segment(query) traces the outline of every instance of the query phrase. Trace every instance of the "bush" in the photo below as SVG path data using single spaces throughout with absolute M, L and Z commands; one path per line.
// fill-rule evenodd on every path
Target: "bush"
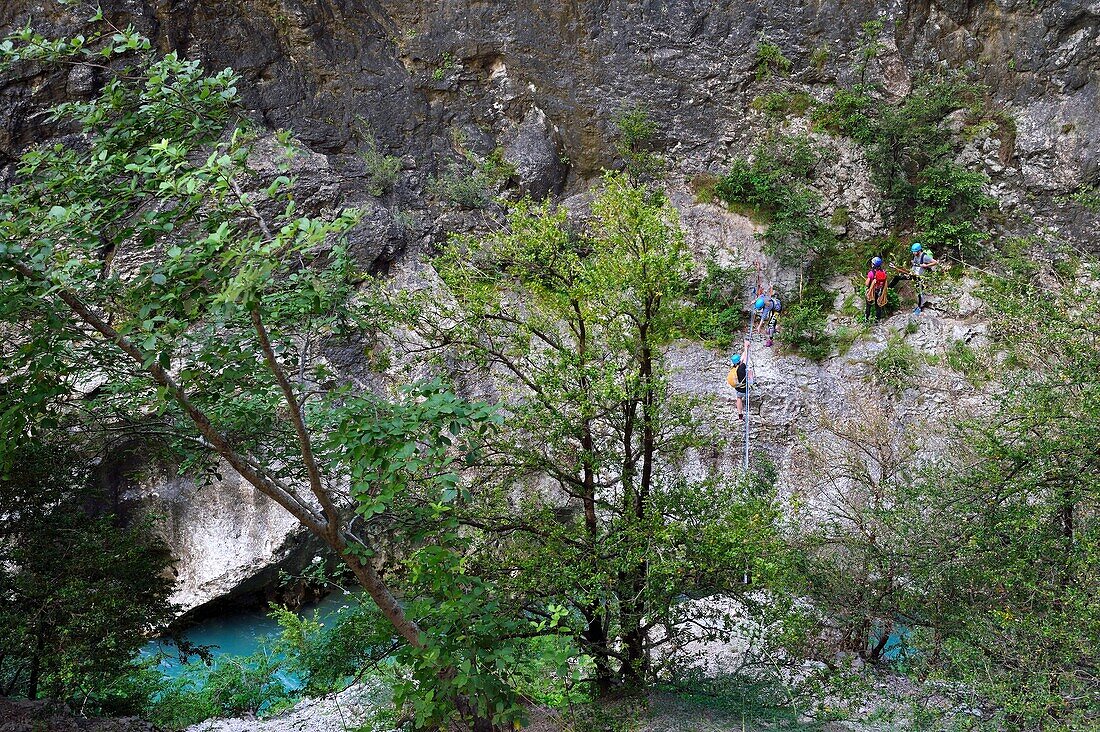
M 915 197 L 914 220 L 925 244 L 938 249 L 949 247 L 965 256 L 974 255 L 987 235 L 974 224 L 984 211 L 995 205 L 995 201 L 984 193 L 984 187 L 989 180 L 985 173 L 970 171 L 951 161 L 942 161 L 923 170 L 919 176 Z
M 162 676 L 154 691 L 150 694 L 151 702 L 143 717 L 156 724 L 169 729 L 180 729 L 217 717 L 254 717 L 279 713 L 293 704 L 301 696 L 295 691 L 289 690 L 281 678 L 283 660 L 263 650 L 252 655 L 238 658 L 224 656 L 216 658 L 209 663 L 197 662 L 186 665 L 183 674 L 177 678 L 168 679 Z
M 724 267 L 714 262 L 713 257 L 707 262 L 705 275 L 696 290 L 694 297 L 695 307 L 692 311 L 692 320 L 688 325 L 687 330 L 690 337 L 703 340 L 710 346 L 722 349 L 729 347 L 743 328 L 744 308 L 742 298 L 747 269 L 732 267 Z
M 868 143 L 874 140 L 875 136 L 874 120 L 871 110 L 874 101 L 863 90 L 861 86 L 851 90 L 839 87 L 830 101 L 816 106 L 811 113 L 811 119 L 815 129 L 845 136 L 862 143 Z
M 826 330 L 827 321 L 826 312 L 821 302 L 816 299 L 806 299 L 786 307 L 776 338 L 787 347 L 792 349 L 811 361 L 820 362 L 829 356 L 833 347 L 833 339 Z
M 855 341 L 859 339 L 866 331 L 866 327 L 852 326 L 842 326 L 837 329 L 834 339 L 839 356 L 845 356 L 850 350 Z
M 1100 188 L 1093 186 L 1081 186 L 1073 193 L 1068 198 L 1092 213 L 1100 213 Z
M 374 196 L 380 196 L 391 189 L 396 182 L 401 169 L 402 163 L 399 157 L 386 155 L 378 150 L 376 142 L 372 139 L 368 141 L 367 148 L 359 154 L 367 169 L 367 188 L 369 193 Z
M 161 529 L 151 517 L 106 514 L 115 503 L 100 486 L 93 453 L 80 450 L 82 443 L 60 428 L 50 442 L 26 439 L 33 430 L 6 432 L 0 448 L 0 695 L 58 699 L 93 713 L 130 713 L 141 697 L 130 698 L 126 682 L 134 655 L 146 644 L 148 633 L 170 622 L 176 609 L 167 601 L 173 585 L 167 577 L 172 556 L 160 536 Z M 13 400 L 30 398 L 4 382 L 11 372 L 0 376 L 0 413 L 11 408 Z M 120 478 L 133 479 L 132 473 L 121 473 Z
M 791 61 L 784 56 L 780 48 L 761 34 L 758 41 L 755 53 L 756 61 L 756 77 L 758 81 L 768 78 L 774 71 L 785 76 L 791 68 Z
M 965 342 L 961 340 L 955 340 L 946 351 L 945 358 L 947 365 L 953 370 L 965 376 L 972 383 L 979 383 L 986 374 L 986 366 L 980 354 Z
M 765 253 L 777 256 L 785 264 L 804 263 L 813 253 L 822 251 L 835 240 L 826 222 L 818 214 L 822 199 L 808 184 L 814 169 L 822 159 L 820 153 L 812 147 L 810 139 L 804 136 L 777 136 L 757 148 L 751 162 L 745 159 L 735 159 L 729 171 L 714 187 L 715 195 L 734 207 L 740 206 L 763 219 L 769 224 L 763 236 Z
M 619 137 L 616 149 L 625 164 L 626 172 L 635 183 L 643 182 L 659 177 L 664 167 L 664 159 L 653 151 L 654 142 L 658 127 L 647 110 L 637 107 L 617 115 L 615 121 Z
M 822 45 L 815 48 L 811 54 L 809 60 L 811 66 L 818 71 L 824 70 L 830 56 L 830 52 L 827 46 Z
M 754 98 L 751 104 L 753 109 L 762 112 L 775 119 L 782 119 L 792 116 L 802 116 L 813 104 L 813 99 L 807 93 L 800 92 L 773 92 Z
M 480 208 L 488 204 L 491 199 L 487 179 L 476 171 L 464 173 L 459 165 L 451 165 L 447 173 L 441 177 L 437 178 L 429 184 L 429 192 L 436 196 L 461 208 L 472 209 Z
M 472 169 L 467 171 L 460 164 L 452 163 L 445 175 L 436 179 L 429 184 L 429 192 L 438 197 L 462 208 L 471 209 L 482 208 L 491 202 L 495 193 L 501 189 L 516 173 L 515 166 L 504 158 L 503 148 L 497 147 L 483 159 L 470 152 L 463 152 L 464 157 Z
M 913 379 L 916 374 L 920 364 L 920 357 L 916 350 L 911 347 L 899 337 L 889 339 L 886 348 L 877 355 L 872 364 L 873 381 L 880 386 L 895 393 L 900 393 Z
M 391 633 L 377 608 L 360 602 L 350 596 L 346 604 L 322 620 L 319 616 L 303 617 L 284 609 L 275 609 L 272 613 L 281 626 L 281 633 L 274 646 L 275 653 L 286 659 L 285 666 L 301 682 L 304 693 L 315 696 L 322 695 L 343 689 L 365 668 L 378 664 L 393 650 Z

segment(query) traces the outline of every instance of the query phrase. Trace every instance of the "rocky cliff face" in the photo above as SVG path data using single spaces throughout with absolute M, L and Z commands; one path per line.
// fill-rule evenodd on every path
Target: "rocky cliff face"
M 308 150 L 298 166 L 306 206 L 358 205 L 368 212 L 353 243 L 361 262 L 377 272 L 404 267 L 455 229 L 476 228 L 483 214 L 440 201 L 431 183 L 470 154 L 484 157 L 499 146 L 516 168 L 510 185 L 535 196 L 579 194 L 614 158 L 614 117 L 624 110 L 643 105 L 657 121 L 659 146 L 672 165 L 672 190 L 700 255 L 715 252 L 729 263 L 763 261 L 753 222 L 715 206 L 694 203 L 685 182 L 702 171 L 720 171 L 762 137 L 767 122 L 749 107 L 753 97 L 775 88 L 801 89 L 820 99 L 834 84 L 854 82 L 861 23 L 882 20 L 882 49 L 865 73 L 882 82 L 887 97 L 901 98 L 919 75 L 941 68 L 968 68 L 1015 121 L 1015 135 L 971 141 L 964 153 L 968 163 L 989 173 L 1007 226 L 1052 227 L 1068 240 L 1097 251 L 1098 213 L 1064 203 L 1064 197 L 1100 180 L 1100 6 L 1096 0 L 858 0 L 842 3 L 766 0 L 698 2 L 691 0 L 577 0 L 563 2 L 452 0 L 430 3 L 397 0 L 103 0 L 108 17 L 146 30 L 161 48 L 200 58 L 212 68 L 234 67 L 250 113 L 269 127 L 293 129 Z M 205 489 L 170 480 L 148 488 L 166 506 L 182 584 L 179 598 L 191 607 L 236 587 L 260 567 L 287 556 L 295 532 L 278 510 L 231 478 Z M 757 349 L 759 435 L 782 465 L 799 430 L 821 409 L 846 410 L 846 390 L 862 388 L 872 356 L 884 347 L 888 327 L 931 352 L 983 337 L 979 305 L 964 289 L 905 335 L 907 316 L 899 316 L 847 353 L 819 365 Z M 89 93 L 99 81 L 95 72 L 78 67 L 67 73 L 0 77 L 0 168 L 10 163 L 24 145 L 51 133 L 34 113 L 62 95 Z M 849 236 L 863 237 L 882 231 L 866 167 L 854 147 L 834 140 L 838 163 L 817 184 L 831 207 L 843 205 L 852 213 Z M 934 416 L 983 397 L 949 368 L 929 368 L 923 389 L 905 391 L 895 404 L 900 418 Z M 723 357 L 687 343 L 673 353 L 682 388 L 725 398 Z M 41 0 L 7 0 L 0 9 L 0 29 L 31 21 L 45 32 L 69 33 L 79 25 L 75 11 Z M 776 44 L 791 62 L 790 75 L 762 82 L 755 77 L 760 39 Z M 395 183 L 381 192 L 372 180 L 370 152 L 401 158 Z M 768 266 L 768 279 L 790 287 L 798 274 Z M 351 353 L 340 366 L 354 376 L 365 368 Z M 833 285 L 841 300 L 851 292 L 850 282 Z M 734 421 L 730 402 L 722 417 Z

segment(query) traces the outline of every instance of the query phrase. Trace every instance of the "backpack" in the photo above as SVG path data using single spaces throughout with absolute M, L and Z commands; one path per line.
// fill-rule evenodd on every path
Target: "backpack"
M 782 303 L 779 298 L 772 297 L 772 308 L 773 312 L 778 312 L 782 310 Z
M 747 366 L 746 369 L 746 375 L 745 382 L 740 382 L 737 374 L 740 364 L 733 367 L 728 373 L 727 378 L 727 382 L 729 386 L 739 390 L 743 390 L 747 388 L 748 372 Z

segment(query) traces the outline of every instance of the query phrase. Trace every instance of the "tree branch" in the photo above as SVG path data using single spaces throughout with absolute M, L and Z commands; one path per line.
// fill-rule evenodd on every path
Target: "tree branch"
M 334 533 L 340 525 L 340 517 L 331 497 L 324 488 L 313 451 L 310 437 L 303 418 L 301 407 L 283 368 L 279 363 L 272 347 L 268 333 L 264 327 L 258 305 L 251 309 L 251 320 L 258 337 L 265 360 L 279 385 L 290 412 L 299 443 L 300 453 L 308 475 L 311 490 L 318 500 L 327 518 L 327 530 Z

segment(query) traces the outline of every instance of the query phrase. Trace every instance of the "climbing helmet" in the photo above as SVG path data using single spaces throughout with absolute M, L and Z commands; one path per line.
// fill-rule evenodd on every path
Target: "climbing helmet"
M 730 357 L 730 363 L 734 365 L 738 365 L 741 360 L 741 354 L 735 354 Z
M 911 253 L 915 254 L 922 251 L 922 245 L 918 242 L 914 242 L 911 247 Z
M 877 257 L 872 258 L 871 263 L 871 267 L 876 268 L 883 266 L 883 261 L 881 257 L 875 256 Z

